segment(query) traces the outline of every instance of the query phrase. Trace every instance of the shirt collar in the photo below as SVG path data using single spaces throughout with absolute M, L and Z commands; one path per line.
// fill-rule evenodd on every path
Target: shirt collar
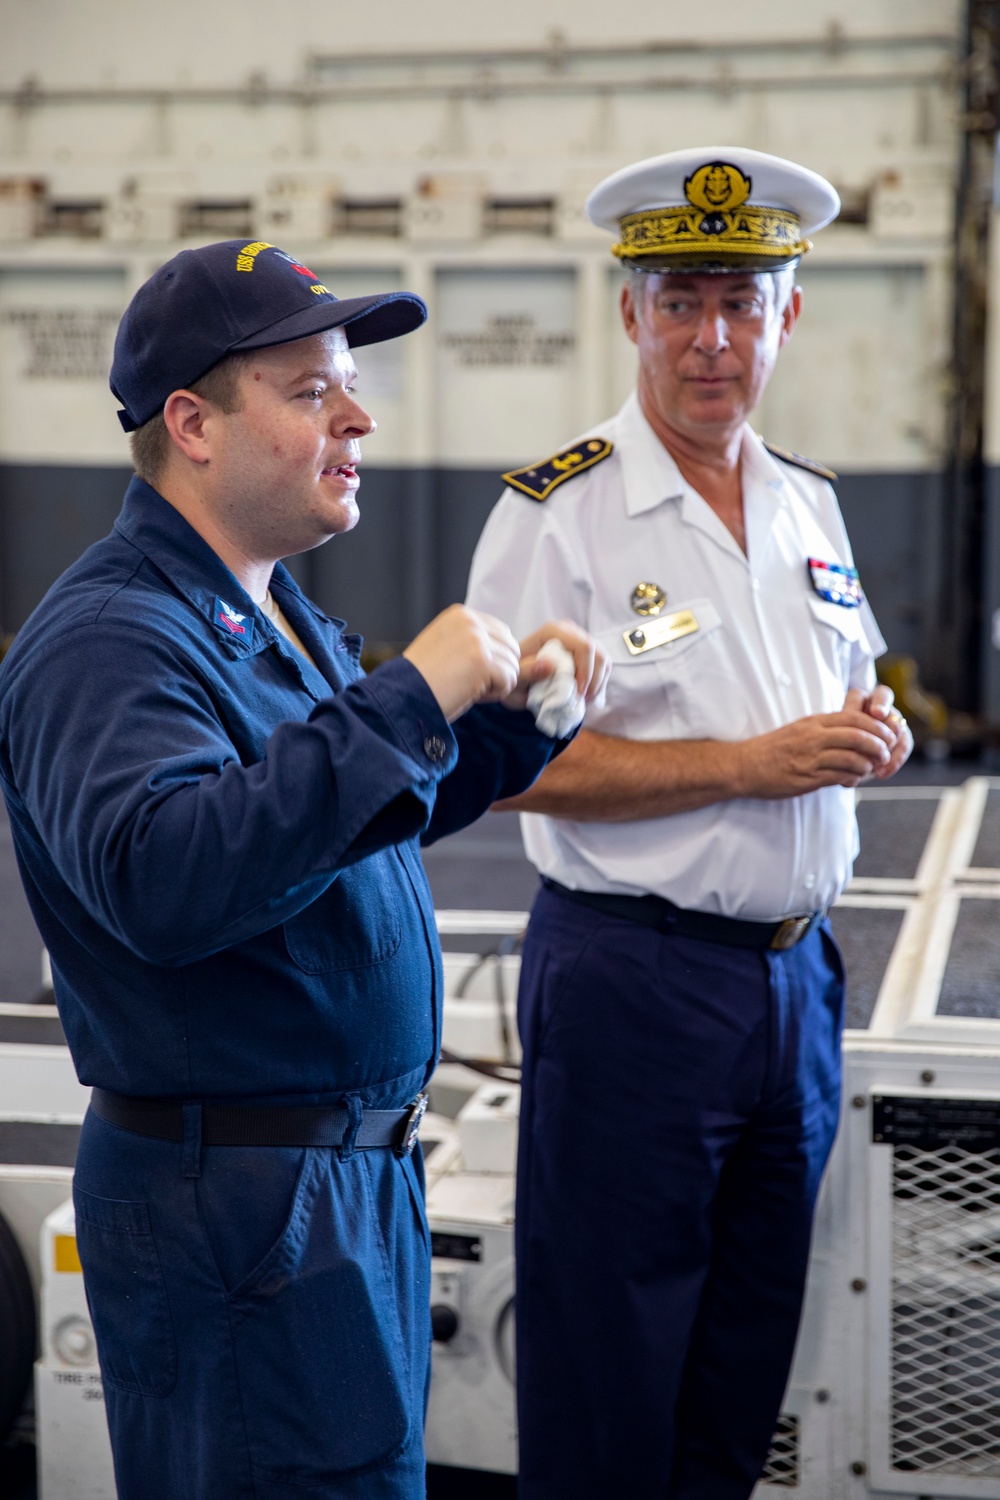
M 768 451 L 759 435 L 748 426 L 744 426 L 741 450 L 741 461 L 745 478 L 757 480 L 760 485 L 768 488 L 777 495 L 784 491 L 787 479 L 787 475 L 777 461 Z
M 626 512 L 632 518 L 668 501 L 680 501 L 680 519 L 684 524 L 698 530 L 746 565 L 749 557 L 761 555 L 775 517 L 784 500 L 786 475 L 751 428 L 744 425 L 740 456 L 748 553 L 744 554 L 721 520 L 684 478 L 671 455 L 654 432 L 641 409 L 636 391 L 632 393 L 618 415 L 615 436 L 622 463 Z
M 768 452 L 759 436 L 746 425 L 741 446 L 741 461 L 748 558 L 758 560 L 763 557 L 770 531 L 781 508 L 785 504 L 787 478 L 780 466 Z
M 128 487 L 115 528 L 159 570 L 196 611 L 205 616 L 220 637 L 226 640 L 237 655 L 253 655 L 280 637 L 273 626 L 218 555 L 183 515 L 146 482 L 134 476 Z M 302 592 L 286 568 L 278 562 L 271 581 L 282 591 L 281 606 L 284 610 L 290 597 L 321 622 L 329 619 Z M 243 630 L 236 632 L 220 616 L 232 610 Z M 330 620 L 336 628 L 343 629 L 344 621 Z
M 633 391 L 618 414 L 614 439 L 621 458 L 625 495 L 626 512 L 630 516 L 642 514 L 669 499 L 681 499 L 688 487 L 671 455 L 653 431 L 642 412 L 637 392 Z
M 668 500 L 679 499 L 695 494 L 684 478 L 670 453 L 654 432 L 642 411 L 637 392 L 633 390 L 618 414 L 614 438 L 620 454 L 624 480 L 626 512 L 631 516 L 640 514 Z M 784 490 L 786 476 L 761 439 L 749 426 L 744 426 L 741 450 L 741 461 L 745 485 L 765 487 L 778 496 Z

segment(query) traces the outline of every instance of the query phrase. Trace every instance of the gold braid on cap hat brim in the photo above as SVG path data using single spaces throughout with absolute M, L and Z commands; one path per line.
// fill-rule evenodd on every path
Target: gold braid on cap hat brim
M 737 260 L 741 256 L 787 260 L 804 255 L 812 248 L 810 240 L 801 238 L 799 215 L 784 209 L 743 205 L 729 212 L 717 211 L 707 213 L 689 204 L 680 207 L 646 210 L 629 215 L 620 221 L 621 240 L 611 248 L 614 256 L 626 261 L 651 256 Z

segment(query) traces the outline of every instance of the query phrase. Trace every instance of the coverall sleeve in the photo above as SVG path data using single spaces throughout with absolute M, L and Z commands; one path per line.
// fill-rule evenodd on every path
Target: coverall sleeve
M 556 741 L 538 732 L 531 712 L 510 710 L 497 703 L 474 707 L 452 725 L 460 749 L 456 768 L 440 783 L 429 825 L 420 836 L 424 846 L 465 826 L 486 811 L 495 801 L 517 795 L 531 786 L 551 759 L 560 753 L 577 733 Z
M 377 849 L 411 838 L 427 826 L 440 779 L 456 765 L 457 742 L 424 679 L 402 658 L 317 704 L 307 720 L 283 722 L 244 765 L 226 721 L 241 718 L 238 702 L 221 702 L 172 642 L 152 632 L 95 626 L 63 636 L 44 661 L 33 659 L 33 678 L 6 694 L 7 791 L 23 805 L 58 873 L 96 921 L 147 961 L 168 965 L 190 962 L 271 928 L 307 907 L 345 867 Z

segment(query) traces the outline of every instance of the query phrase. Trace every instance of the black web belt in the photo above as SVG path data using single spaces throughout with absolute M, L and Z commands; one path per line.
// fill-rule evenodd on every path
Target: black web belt
M 569 889 L 547 877 L 542 877 L 542 885 L 561 897 L 611 916 L 626 919 L 668 935 L 689 937 L 736 947 L 761 950 L 786 951 L 795 946 L 822 921 L 826 913 L 822 910 L 769 923 L 744 920 L 679 907 L 667 899 L 651 894 L 636 896 Z
M 265 1106 L 202 1104 L 201 1141 L 206 1146 L 336 1147 L 343 1143 L 351 1120 L 346 1106 Z M 102 1120 L 138 1134 L 178 1144 L 184 1141 L 184 1105 L 178 1101 L 128 1097 L 94 1087 L 90 1106 Z M 356 1151 L 391 1147 L 400 1155 L 409 1154 L 415 1145 L 427 1101 L 423 1093 L 408 1108 L 392 1110 L 364 1109 L 353 1147 Z

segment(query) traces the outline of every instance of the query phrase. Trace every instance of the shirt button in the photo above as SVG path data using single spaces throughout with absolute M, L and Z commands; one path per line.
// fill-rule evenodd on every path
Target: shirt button
M 753 578 L 751 581 L 751 586 L 753 591 L 755 592 L 759 591 L 760 585 L 759 579 Z
M 447 753 L 447 747 L 445 741 L 438 735 L 426 737 L 422 746 L 427 759 L 433 763 L 438 763 L 444 760 Z
M 785 672 L 782 672 L 779 677 L 779 682 L 783 687 L 787 687 L 791 685 L 791 678 L 789 674 Z
M 816 883 L 816 878 L 815 873 L 809 872 L 804 877 L 803 883 L 805 888 L 808 890 L 812 890 Z

